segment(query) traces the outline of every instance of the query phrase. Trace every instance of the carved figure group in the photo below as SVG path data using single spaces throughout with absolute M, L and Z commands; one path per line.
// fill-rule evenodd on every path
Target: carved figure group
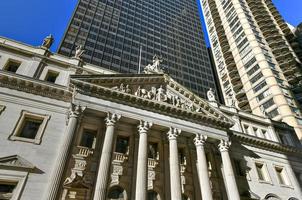
M 136 96 L 151 100 L 162 102 L 164 102 L 183 109 L 188 110 L 192 112 L 200 112 L 201 108 L 197 106 L 196 102 L 188 99 L 183 99 L 177 95 L 173 94 L 172 92 L 168 91 L 161 85 L 157 88 L 157 87 L 152 86 L 149 90 L 140 86 L 138 86 L 134 93 L 128 84 L 126 86 L 122 83 L 118 86 L 112 87 L 112 89 L 122 92 L 130 94 L 134 94 Z
M 163 73 L 163 71 L 160 67 L 160 64 L 163 60 L 161 56 L 159 56 L 155 55 L 153 58 L 153 64 L 151 65 L 152 64 L 147 65 L 144 69 L 144 73 L 146 74 L 159 73 Z

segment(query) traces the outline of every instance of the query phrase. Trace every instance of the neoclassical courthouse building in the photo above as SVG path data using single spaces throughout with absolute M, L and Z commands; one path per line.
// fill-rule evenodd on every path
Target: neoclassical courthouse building
M 208 91 L 208 100 L 199 98 L 159 69 L 159 60 L 155 57 L 153 63 L 147 66 L 144 74 L 118 74 L 81 61 L 82 49 L 78 48 L 73 59 L 49 52 L 51 41 L 46 38 L 41 47 L 34 47 L 4 38 L 0 38 L 0 199 L 25 200 L 158 200 L 264 200 L 302 200 L 302 150 L 293 128 L 285 124 L 240 111 L 231 102 L 226 106 L 217 104 L 212 91 Z

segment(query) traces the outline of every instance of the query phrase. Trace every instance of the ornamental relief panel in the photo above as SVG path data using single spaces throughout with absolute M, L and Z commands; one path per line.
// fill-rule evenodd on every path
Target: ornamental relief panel
M 128 94 L 134 95 L 143 98 L 154 101 L 166 103 L 185 110 L 192 112 L 202 112 L 201 108 L 198 104 L 194 98 L 193 102 L 190 98 L 185 98 L 181 96 L 176 94 L 176 92 L 170 89 L 163 85 L 154 86 L 146 85 L 147 86 L 136 85 L 132 86 L 122 83 L 118 86 L 115 86 L 111 88 L 111 89 Z

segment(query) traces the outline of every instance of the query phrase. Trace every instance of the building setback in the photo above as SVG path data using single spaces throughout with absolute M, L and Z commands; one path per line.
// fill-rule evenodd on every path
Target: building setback
M 202 97 L 206 97 L 206 91 L 210 88 L 216 89 L 215 83 L 201 27 L 200 18 L 197 4 L 195 0 L 161 0 L 157 1 L 149 0 L 131 0 L 127 1 L 117 0 L 110 0 L 106 1 L 96 0 L 79 0 L 67 30 L 59 48 L 58 52 L 63 55 L 70 56 L 74 53 L 76 46 L 82 45 L 86 50 L 83 57 L 85 62 L 94 64 L 115 71 L 125 73 L 138 73 L 141 54 L 141 66 L 145 66 L 152 61 L 154 55 L 161 55 L 164 61 L 166 67 L 165 71 L 183 85 Z
M 224 98 L 226 102 L 231 102 L 236 101 L 236 106 L 241 109 L 250 112 L 254 114 L 268 117 L 278 121 L 283 121 L 294 127 L 299 138 L 302 139 L 302 123 L 301 106 L 295 98 L 301 96 L 301 82 L 302 78 L 301 67 L 301 62 L 293 50 L 289 41 L 291 32 L 287 25 L 282 18 L 270 0 L 201 0 L 201 3 L 212 48 L 214 58 Z

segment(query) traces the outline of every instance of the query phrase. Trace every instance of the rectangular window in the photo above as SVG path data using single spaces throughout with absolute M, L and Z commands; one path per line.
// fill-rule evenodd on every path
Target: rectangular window
M 273 118 L 277 116 L 278 115 L 279 115 L 278 109 L 276 107 L 275 109 L 271 111 L 267 114 L 269 118 Z
M 289 185 L 288 179 L 287 178 L 285 169 L 281 167 L 275 167 L 275 169 L 279 183 L 279 184 L 284 185 Z
M 116 152 L 124 154 L 128 154 L 129 152 L 129 139 L 128 137 L 118 136 L 116 140 L 116 144 L 115 151 Z
M 270 90 L 267 90 L 263 92 L 257 96 L 257 98 L 258 102 L 259 102 L 265 98 L 266 97 L 270 95 L 271 94 Z
M 247 72 L 248 76 L 250 76 L 254 74 L 259 68 L 260 70 L 260 68 L 258 64 L 253 67 Z
M 17 185 L 17 182 L 12 182 L 0 181 L 0 199 L 3 200 L 7 200 L 12 199 L 13 195 L 13 193 Z
M 45 76 L 45 81 L 52 83 L 56 83 L 55 82 L 59 74 L 58 72 L 53 71 L 49 70 L 47 73 L 46 78 Z
M 250 67 L 256 62 L 256 58 L 254 57 L 246 63 L 244 65 L 245 69 L 249 69 L 249 67 Z
M 21 62 L 14 60 L 9 59 L 4 68 L 5 71 L 7 71 L 11 72 L 16 73 L 16 72 L 21 64 Z
M 271 99 L 262 104 L 264 109 L 268 109 L 270 107 L 275 104 L 273 100 L 274 99 Z
M 80 145 L 81 146 L 89 148 L 95 148 L 96 138 L 96 131 L 92 130 L 84 129 L 82 135 Z
M 266 80 L 263 81 L 255 86 L 253 89 L 255 93 L 259 91 L 267 85 L 265 81 Z
M 262 163 L 256 163 L 256 168 L 259 182 L 260 181 L 269 181 L 267 171 L 265 168 L 265 165 Z
M 158 156 L 159 158 L 158 153 L 158 144 L 156 143 L 149 143 L 148 150 L 148 158 L 155 159 L 159 159 Z
M 46 126 L 47 123 L 50 118 L 50 116 L 37 114 L 26 111 L 21 111 L 21 116 L 12 135 L 8 138 L 12 140 L 17 140 L 27 142 L 32 142 L 38 144 L 40 144 L 42 136 L 45 130 Z
M 259 80 L 263 77 L 263 74 L 260 72 L 252 78 L 250 80 L 251 83 L 253 84 Z
M 24 121 L 19 134 L 18 136 L 21 137 L 25 138 L 34 139 L 36 136 L 41 125 L 43 121 L 43 119 L 36 119 L 28 117 L 25 117 Z

